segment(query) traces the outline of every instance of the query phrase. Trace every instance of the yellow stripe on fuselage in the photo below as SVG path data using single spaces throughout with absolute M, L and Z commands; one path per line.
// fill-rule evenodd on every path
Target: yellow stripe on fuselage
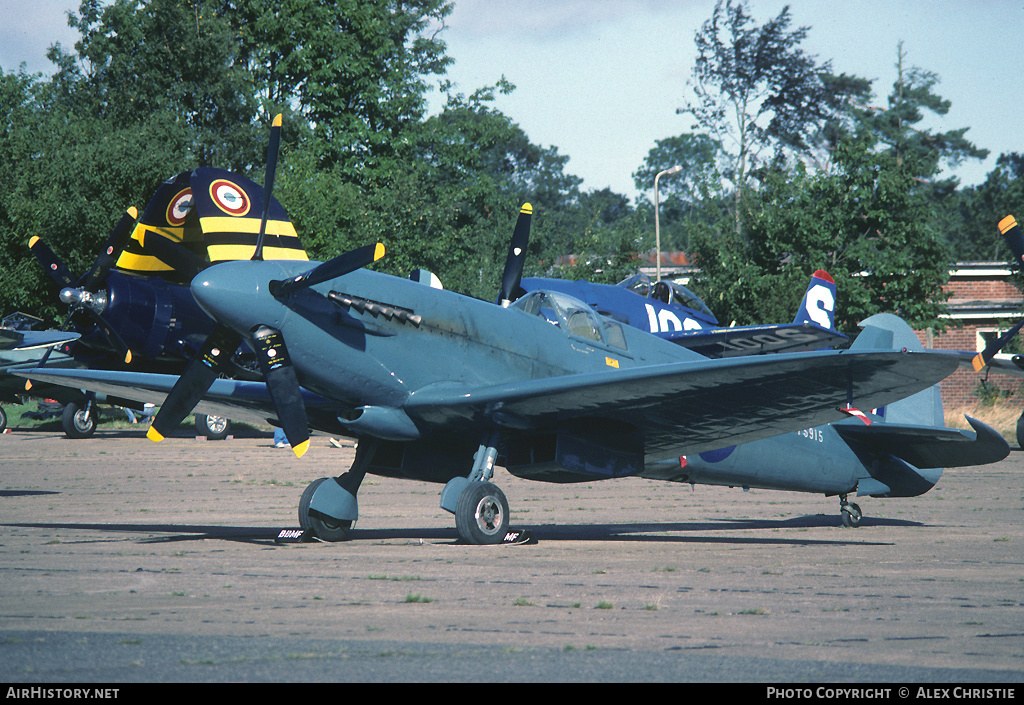
M 249 260 L 255 255 L 256 244 L 247 245 L 234 244 L 228 245 L 209 245 L 207 249 L 211 261 L 216 263 L 228 261 Z M 302 249 L 280 248 L 264 244 L 263 259 L 268 260 L 295 260 L 308 261 L 308 257 Z
M 212 217 L 201 218 L 202 231 L 208 236 L 219 232 L 230 233 L 246 233 L 258 235 L 261 222 L 260 218 Z M 298 237 L 292 223 L 287 221 L 268 220 L 265 234 L 292 237 Z
M 148 272 L 163 272 L 172 271 L 173 268 L 157 258 L 150 255 L 143 255 L 131 253 L 126 251 L 121 254 L 116 264 L 117 268 L 129 271 Z

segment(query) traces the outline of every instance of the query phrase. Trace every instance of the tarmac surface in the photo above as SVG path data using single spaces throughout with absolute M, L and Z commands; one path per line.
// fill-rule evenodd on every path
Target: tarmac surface
M 139 431 L 101 430 L 90 440 L 68 440 L 61 433 L 17 431 L 0 436 L 0 683 L 300 682 L 622 682 L 688 681 L 766 683 L 1022 683 L 1024 676 L 1024 454 L 1016 450 L 1001 464 L 945 471 L 936 489 L 916 499 L 857 499 L 865 514 L 860 528 L 841 527 L 838 499 L 806 494 L 682 485 L 627 479 L 564 486 L 522 481 L 499 468 L 495 476 L 510 500 L 513 527 L 530 529 L 536 544 L 470 547 L 459 543 L 453 517 L 439 508 L 439 485 L 369 476 L 359 494 L 361 517 L 351 541 L 338 544 L 275 542 L 279 530 L 297 527 L 296 507 L 303 488 L 317 477 L 342 474 L 354 455 L 318 436 L 304 459 L 274 447 L 268 435 L 212 442 L 181 436 L 153 444 Z

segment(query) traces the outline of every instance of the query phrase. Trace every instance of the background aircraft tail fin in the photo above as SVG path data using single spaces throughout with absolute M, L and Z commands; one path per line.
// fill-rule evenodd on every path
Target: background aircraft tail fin
M 835 310 L 837 289 L 833 278 L 823 270 L 817 270 L 813 274 L 793 323 L 812 323 L 830 330 L 835 330 Z

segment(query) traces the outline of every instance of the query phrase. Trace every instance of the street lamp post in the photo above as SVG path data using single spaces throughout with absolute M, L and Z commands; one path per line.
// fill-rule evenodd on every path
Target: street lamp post
M 655 176 L 654 185 L 655 217 L 656 245 L 656 282 L 661 280 L 660 252 L 661 254 L 660 239 L 659 212 L 659 194 L 658 181 L 661 176 L 670 176 L 678 173 L 683 169 L 679 164 L 666 170 L 661 171 Z

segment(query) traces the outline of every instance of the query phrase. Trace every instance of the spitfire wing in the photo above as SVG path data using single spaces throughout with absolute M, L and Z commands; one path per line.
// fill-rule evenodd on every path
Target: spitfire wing
M 866 409 L 881 406 L 931 386 L 956 369 L 956 359 L 935 353 L 880 351 L 876 352 L 812 352 L 789 355 L 680 363 L 531 380 L 527 382 L 478 388 L 427 388 L 411 394 L 402 409 L 418 426 L 444 432 L 466 432 L 498 428 L 539 432 L 573 429 L 604 422 L 642 431 L 647 455 L 665 456 L 702 452 L 848 418 L 841 409 L 850 400 Z M 31 379 L 159 405 L 170 391 L 177 376 L 112 371 L 32 369 L 14 373 Z M 264 383 L 218 379 L 204 396 L 196 411 L 258 422 L 274 418 L 273 403 Z M 303 390 L 311 427 L 337 433 L 337 404 Z
M 840 420 L 848 416 L 841 410 L 851 398 L 854 405 L 870 409 L 887 404 L 935 384 L 957 368 L 954 358 L 927 352 L 816 352 L 779 356 L 763 356 L 671 364 L 553 378 L 475 389 L 424 390 L 412 394 L 403 409 L 409 416 L 427 424 L 474 427 L 502 426 L 525 431 L 555 431 L 607 420 L 642 431 L 647 455 L 671 455 L 706 451 Z

